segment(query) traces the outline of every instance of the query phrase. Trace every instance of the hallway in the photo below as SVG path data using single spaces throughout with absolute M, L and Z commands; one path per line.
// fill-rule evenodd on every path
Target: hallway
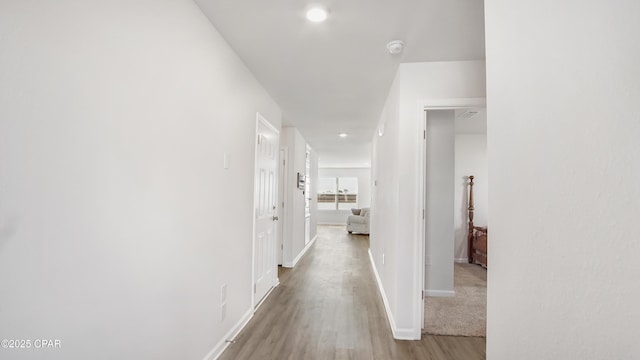
M 423 336 L 422 341 L 398 341 L 393 339 L 368 256 L 369 237 L 360 235 L 348 235 L 343 227 L 319 226 L 317 241 L 294 269 L 280 269 L 280 284 L 257 311 L 253 318 L 220 358 L 224 360 L 241 359 L 444 359 L 472 360 L 485 358 L 485 338 L 438 336 Z

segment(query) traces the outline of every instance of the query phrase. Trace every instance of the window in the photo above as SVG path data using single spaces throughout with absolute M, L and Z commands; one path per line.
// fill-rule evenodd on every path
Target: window
M 318 178 L 318 197 L 317 201 L 319 210 L 336 210 L 336 194 L 337 178 Z
M 358 179 L 354 177 L 333 177 L 329 178 L 318 178 L 318 210 L 347 210 L 356 206 L 357 202 L 358 186 Z

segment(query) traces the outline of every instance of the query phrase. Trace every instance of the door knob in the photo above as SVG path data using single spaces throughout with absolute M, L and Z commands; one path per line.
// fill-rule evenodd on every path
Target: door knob
M 273 218 L 273 221 L 278 221 L 279 219 L 279 217 L 277 216 L 273 216 L 272 220 Z

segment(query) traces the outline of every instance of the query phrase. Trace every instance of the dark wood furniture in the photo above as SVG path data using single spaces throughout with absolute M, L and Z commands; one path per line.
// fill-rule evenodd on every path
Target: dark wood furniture
M 468 262 L 472 264 L 478 264 L 486 268 L 487 266 L 488 242 L 488 228 L 486 227 L 475 226 L 473 221 L 474 219 L 474 201 L 473 194 L 474 176 L 469 176 L 470 183 L 469 184 L 469 204 L 468 211 L 469 215 L 468 232 Z

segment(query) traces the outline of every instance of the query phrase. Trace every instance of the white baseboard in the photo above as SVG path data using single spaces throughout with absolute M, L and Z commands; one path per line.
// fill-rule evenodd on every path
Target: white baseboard
M 455 258 L 454 261 L 456 263 L 468 263 L 468 258 L 464 257 L 466 258 Z
M 317 239 L 317 235 L 312 239 L 298 255 L 294 260 L 293 262 L 283 262 L 282 267 L 289 268 L 293 268 L 300 260 L 306 253 L 316 240 Z
M 415 331 L 412 329 L 403 328 L 399 328 L 396 326 L 394 318 L 390 308 L 389 302 L 387 297 L 380 277 L 373 259 L 370 248 L 368 252 L 371 264 L 384 305 L 387 316 L 392 332 L 394 339 L 401 340 L 419 340 L 419 337 L 416 339 Z
M 340 226 L 345 226 L 346 228 L 346 223 L 344 222 L 319 222 L 318 225 L 323 225 Z
M 265 295 L 255 307 L 254 309 L 254 313 L 256 312 L 267 299 L 280 283 L 279 284 L 279 279 L 277 278 L 275 283 L 274 286 L 269 289 Z
M 238 323 L 226 334 L 223 338 L 204 358 L 204 360 L 216 360 L 224 351 L 228 347 L 230 343 L 229 341 L 232 341 L 248 323 L 253 316 L 254 312 L 253 309 L 250 308 L 242 317 Z
M 383 302 L 389 323 L 395 338 L 395 329 L 396 327 L 394 318 L 392 312 L 391 312 L 389 303 L 380 277 L 371 252 L 371 249 L 369 249 L 368 252 L 371 264 L 381 296 L 382 296 Z
M 425 296 L 442 297 L 454 297 L 455 295 L 455 291 L 451 290 L 428 290 L 430 289 L 425 290 Z
M 393 331 L 393 335 L 394 339 L 399 340 L 420 340 L 421 333 L 419 330 L 416 338 L 416 331 L 412 329 L 404 328 L 397 328 Z

